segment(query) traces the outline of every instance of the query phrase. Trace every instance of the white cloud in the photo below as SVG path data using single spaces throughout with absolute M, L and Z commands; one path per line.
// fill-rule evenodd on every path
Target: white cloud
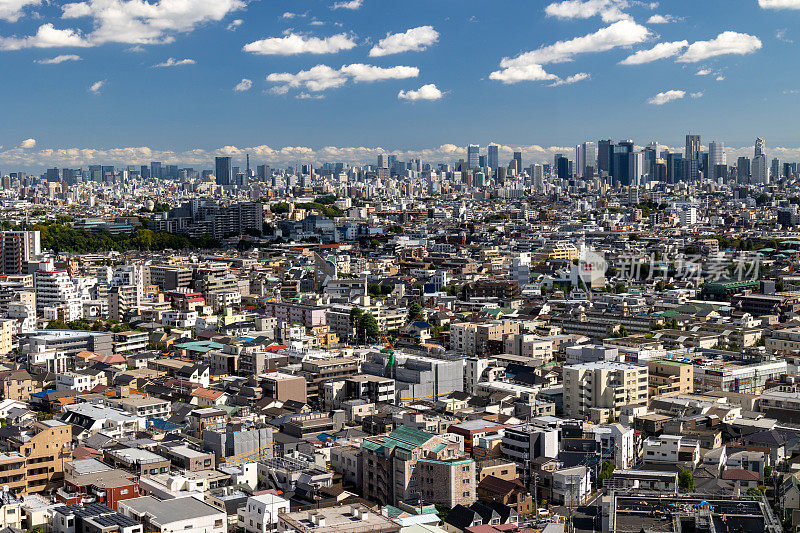
M 792 38 L 787 37 L 788 30 L 786 29 L 780 29 L 776 31 L 776 39 L 777 39 L 783 42 L 791 44 L 795 42 L 791 39 Z
M 282 14 L 282 18 L 285 19 L 292 19 L 299 16 L 302 16 L 292 12 L 285 12 Z
M 304 92 L 300 93 L 295 97 L 298 99 L 305 99 L 320 100 L 325 98 L 325 94 L 312 94 Z
M 378 57 L 410 51 L 422 51 L 437 42 L 440 34 L 431 26 L 422 26 L 410 29 L 403 33 L 389 34 L 378 42 L 369 52 L 369 57 Z
M 614 23 L 593 33 L 566 41 L 559 41 L 551 45 L 543 46 L 536 50 L 523 53 L 514 58 L 503 58 L 500 63 L 501 70 L 490 73 L 490 78 L 505 83 L 516 83 L 522 81 L 548 81 L 559 80 L 558 76 L 547 72 L 543 69 L 542 65 L 553 63 L 569 62 L 578 54 L 594 52 L 603 52 L 619 47 L 629 46 L 643 42 L 650 36 L 650 30 L 630 20 L 623 20 Z
M 124 51 L 131 53 L 141 53 L 145 51 L 145 48 L 141 45 L 135 45 L 133 46 L 128 48 Z
M 153 68 L 164 68 L 182 66 L 189 65 L 193 65 L 197 62 L 193 59 L 187 58 L 179 60 L 169 57 L 166 61 L 153 65 Z
M 52 58 L 43 59 L 35 60 L 35 63 L 46 65 L 58 64 L 70 61 L 81 61 L 82 59 L 79 55 L 71 54 L 65 55 L 58 55 Z
M 640 50 L 621 61 L 620 64 L 627 65 L 636 65 L 648 63 L 667 58 L 676 56 L 684 50 L 689 44 L 687 40 L 681 41 L 657 43 L 653 48 L 646 50 Z
M 354 48 L 356 44 L 354 36 L 343 33 L 324 38 L 311 37 L 293 33 L 289 33 L 283 37 L 273 37 L 249 43 L 243 47 L 243 51 L 260 55 L 293 55 L 306 53 L 313 54 L 330 54 Z
M 656 95 L 648 100 L 648 103 L 654 105 L 663 105 L 670 102 L 685 98 L 686 92 L 682 90 L 668 90 L 670 91 L 661 92 Z
M 744 55 L 754 52 L 762 47 L 762 42 L 755 36 L 747 34 L 730 31 L 725 31 L 712 40 L 706 41 L 698 41 L 691 44 L 684 54 L 678 58 L 677 62 L 692 63 L 702 61 L 714 57 L 725 55 Z
M 241 19 L 236 19 L 231 21 L 228 25 L 226 29 L 230 31 L 235 31 L 245 22 Z
M 272 73 L 267 76 L 267 81 L 279 84 L 270 91 L 274 94 L 286 94 L 291 88 L 303 88 L 308 91 L 315 92 L 321 92 L 329 89 L 341 87 L 351 80 L 355 83 L 380 81 L 392 79 L 401 79 L 414 78 L 419 75 L 419 69 L 415 67 L 397 66 L 385 68 L 364 64 L 356 64 L 344 65 L 339 70 L 320 64 L 308 70 L 299 72 L 295 74 L 289 73 Z
M 621 11 L 628 6 L 628 2 L 620 0 L 565 0 L 549 4 L 545 9 L 545 13 L 549 16 L 565 19 L 587 19 L 595 16 L 600 15 L 604 22 L 615 22 L 621 20 L 630 20 L 631 16 Z
M 589 79 L 590 79 L 590 74 L 582 72 L 566 77 L 568 78 L 560 79 L 549 85 L 551 87 L 555 87 L 572 84 Z
M 245 0 L 160 0 L 152 2 L 146 2 L 142 0 L 86 0 L 81 2 L 64 4 L 62 8 L 64 19 L 90 18 L 94 29 L 87 38 L 95 45 L 111 42 L 134 44 L 159 44 L 173 42 L 176 34 L 190 32 L 202 24 L 222 21 L 229 13 L 245 8 Z
M 106 83 L 105 79 L 99 81 L 95 82 L 89 87 L 89 91 L 93 93 L 94 94 L 99 94 L 102 90 Z
M 800 0 L 759 0 L 759 6 L 764 9 L 800 9 Z
M 704 92 L 700 91 L 696 92 L 694 92 L 690 94 L 690 97 L 695 99 L 700 98 L 704 96 Z
M 339 1 L 334 3 L 331 7 L 331 9 L 338 9 L 357 10 L 361 8 L 363 4 L 363 0 L 351 0 L 347 1 Z
M 68 29 L 56 29 L 51 22 L 40 26 L 35 34 L 31 36 L 21 37 L 0 37 L 0 49 L 5 50 L 18 50 L 28 48 L 46 48 L 69 47 L 87 47 L 92 45 L 82 35 L 79 31 Z
M 42 0 L 0 0 L 0 19 L 10 22 L 17 22 L 23 15 L 23 9 L 28 6 L 36 6 L 41 5 Z
M 714 79 L 717 81 L 724 81 L 725 79 L 725 77 L 721 75 L 719 75 Z
M 666 15 L 654 14 L 647 20 L 646 24 L 665 24 L 670 23 L 676 21 L 676 17 L 668 14 Z
M 21 148 L 26 149 L 31 149 L 36 147 L 37 141 L 32 138 L 28 138 L 30 139 L 23 140 L 21 144 L 20 145 Z
M 253 84 L 252 80 L 244 78 L 234 87 L 234 91 L 239 92 L 243 92 L 247 91 L 251 89 Z
M 696 72 L 697 77 L 698 76 L 706 76 L 710 74 L 711 74 L 711 70 L 707 69 L 701 69 Z
M 426 84 L 415 90 L 407 90 L 409 91 L 401 90 L 398 94 L 398 98 L 403 100 L 412 101 L 427 100 L 429 101 L 441 99 L 445 94 L 434 84 Z

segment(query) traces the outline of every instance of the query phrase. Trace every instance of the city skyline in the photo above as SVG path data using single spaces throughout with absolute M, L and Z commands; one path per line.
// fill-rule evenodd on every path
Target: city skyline
M 653 140 L 679 147 L 685 130 L 701 131 L 704 138 L 748 150 L 755 135 L 766 137 L 769 156 L 800 160 L 800 140 L 782 115 L 798 98 L 795 75 L 789 68 L 795 45 L 787 29 L 800 18 L 800 2 L 763 0 L 729 3 L 713 0 L 700 6 L 686 2 L 646 3 L 600 0 L 506 4 L 509 9 L 488 10 L 478 1 L 463 1 L 457 10 L 449 3 L 378 6 L 372 1 L 284 3 L 190 0 L 178 14 L 163 0 L 145 16 L 135 13 L 133 1 L 124 1 L 106 11 L 98 0 L 57 6 L 24 0 L 0 3 L 0 60 L 19 82 L 3 84 L 0 94 L 7 103 L 0 141 L 0 169 L 36 170 L 52 165 L 135 164 L 156 159 L 197 165 L 216 156 L 249 152 L 271 164 L 333 160 L 353 163 L 371 161 L 376 152 L 418 154 L 433 161 L 452 161 L 452 153 L 479 139 L 482 146 L 492 140 L 540 161 L 586 140 L 634 138 L 642 146 Z M 758 104 L 759 132 L 732 109 Z M 781 80 L 760 88 L 757 100 L 752 96 L 754 75 Z M 120 15 L 127 25 L 125 32 L 114 26 L 112 15 Z M 481 38 L 503 30 L 503 40 Z

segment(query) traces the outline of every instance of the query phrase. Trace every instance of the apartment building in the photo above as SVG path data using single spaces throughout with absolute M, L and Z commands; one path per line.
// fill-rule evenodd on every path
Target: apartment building
M 39 231 L 4 231 L 0 233 L 0 257 L 3 259 L 0 262 L 0 274 L 5 275 L 20 275 L 26 273 L 27 263 L 41 255 L 41 239 Z
M 694 385 L 694 373 L 692 364 L 677 361 L 661 360 L 655 360 L 647 362 L 648 374 L 648 395 L 652 396 L 668 394 L 672 395 L 686 393 L 692 393 Z
M 462 323 L 452 324 L 450 330 L 450 350 L 469 355 L 484 355 L 489 353 L 489 341 L 503 341 L 507 336 L 519 334 L 519 324 L 509 320 L 500 320 L 483 323 Z
M 297 374 L 304 377 L 307 383 L 307 397 L 309 401 L 315 401 L 319 397 L 321 384 L 328 381 L 342 380 L 358 373 L 359 369 L 359 362 L 357 359 L 348 357 L 334 357 L 336 358 L 325 359 L 307 360 L 302 362 L 301 371 Z
M 700 442 L 683 436 L 669 435 L 662 435 L 659 437 L 650 437 L 645 440 L 643 450 L 643 460 L 646 463 L 665 464 L 672 464 L 693 469 L 700 460 Z
M 23 494 L 52 492 L 63 484 L 65 465 L 72 457 L 72 426 L 56 420 L 36 421 L 31 428 L 22 430 L 7 438 L 6 445 L 9 455 L 17 454 L 23 457 L 22 464 L 13 458 L 9 461 L 14 467 L 3 473 L 8 480 L 11 487 Z
M 412 501 L 422 498 L 428 503 L 439 504 L 451 507 L 460 504 L 469 506 L 475 499 L 475 461 L 462 456 L 458 444 L 445 440 L 441 437 L 405 426 L 400 426 L 388 435 L 368 438 L 363 441 L 361 447 L 363 466 L 362 472 L 363 478 L 362 487 L 365 498 L 385 504 L 395 505 L 403 501 Z
M 307 384 L 304 377 L 280 372 L 270 372 L 259 376 L 261 386 L 265 397 L 272 398 L 282 402 L 291 400 L 306 404 L 307 398 Z
M 648 368 L 620 362 L 603 361 L 564 366 L 563 372 L 564 402 L 564 412 L 569 417 L 582 419 L 587 417 L 594 422 L 604 422 L 609 419 L 618 420 L 622 406 L 646 405 L 648 397 Z
M 508 427 L 504 429 L 504 433 L 501 442 L 501 454 L 504 459 L 515 463 L 521 480 L 526 484 L 530 481 L 532 473 L 532 460 L 543 457 L 548 458 L 554 458 L 558 455 L 559 447 L 559 437 L 558 430 L 550 428 L 526 424 L 526 425 Z

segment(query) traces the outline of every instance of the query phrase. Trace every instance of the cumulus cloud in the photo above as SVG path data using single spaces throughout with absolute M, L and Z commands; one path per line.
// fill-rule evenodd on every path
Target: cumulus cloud
M 785 29 L 780 29 L 776 31 L 776 39 L 777 39 L 783 42 L 791 44 L 795 42 L 791 39 L 792 38 L 787 37 L 788 30 L 784 28 Z
M 153 68 L 164 68 L 175 67 L 179 66 L 192 65 L 196 64 L 196 60 L 188 58 L 177 60 L 171 57 L 165 61 L 153 65 Z
M 697 76 L 706 76 L 710 74 L 711 74 L 711 70 L 707 69 L 699 69 L 696 73 Z
M 369 57 L 378 57 L 410 51 L 422 51 L 437 42 L 440 34 L 431 26 L 422 26 L 407 30 L 406 32 L 394 34 L 389 34 L 378 42 L 369 52 Z
M 42 4 L 42 0 L 0 0 L 0 19 L 10 22 L 16 22 L 23 16 L 25 7 L 30 6 L 37 6 Z
M 20 145 L 21 148 L 26 149 L 31 149 L 35 147 L 37 143 L 36 139 L 30 138 L 29 139 L 23 140 L 21 144 Z
M 619 47 L 629 46 L 643 42 L 650 36 L 650 30 L 630 20 L 622 20 L 612 24 L 593 33 L 565 41 L 559 41 L 551 45 L 543 46 L 536 50 L 523 53 L 514 58 L 503 58 L 500 63 L 501 70 L 490 73 L 490 78 L 505 83 L 517 83 L 521 81 L 556 81 L 559 77 L 544 70 L 543 65 L 553 63 L 569 62 L 578 54 L 594 52 L 603 52 Z
M 324 99 L 325 95 L 323 94 L 312 94 L 305 92 L 303 92 L 296 95 L 297 100 L 298 99 L 308 99 L 317 100 Z
M 70 47 L 87 47 L 92 45 L 79 31 L 70 29 L 56 29 L 53 24 L 48 23 L 40 26 L 34 35 L 23 37 L 0 37 L 0 49 L 5 50 L 18 50 L 28 48 L 47 48 Z
M 697 41 L 691 44 L 685 52 L 678 58 L 677 62 L 689 63 L 693 63 L 705 60 L 711 58 L 724 55 L 744 55 L 754 52 L 762 47 L 762 43 L 758 37 L 752 35 L 730 31 L 725 31 L 712 40 L 706 41 Z
M 111 42 L 131 44 L 159 44 L 173 42 L 176 34 L 190 32 L 202 24 L 222 21 L 229 13 L 245 8 L 245 2 L 241 0 L 161 0 L 153 2 L 144 2 L 140 0 L 84 0 L 86 1 L 65 4 L 62 8 L 64 19 L 91 19 L 93 30 L 86 38 L 95 45 Z
M 557 87 L 563 85 L 567 85 L 590 79 L 590 74 L 581 72 L 570 76 L 566 78 L 557 80 L 553 83 L 548 86 L 552 87 Z
M 800 0 L 759 0 L 759 6 L 764 9 L 800 9 Z
M 646 24 L 665 24 L 673 22 L 677 20 L 677 18 L 669 14 L 665 15 L 658 14 L 654 14 L 647 20 Z
M 334 3 L 331 7 L 331 9 L 336 9 L 357 10 L 361 8 L 363 4 L 363 0 L 351 0 L 347 1 L 339 1 Z
M 252 80 L 244 78 L 234 87 L 234 91 L 239 92 L 245 92 L 251 89 L 253 84 Z
M 648 103 L 652 105 L 663 105 L 670 102 L 685 98 L 686 92 L 682 90 L 668 90 L 670 91 L 661 92 L 657 94 L 653 97 L 648 100 Z
M 241 19 L 235 19 L 230 22 L 226 28 L 229 31 L 235 31 L 242 25 L 244 21 Z
M 704 92 L 700 91 L 696 92 L 694 92 L 690 94 L 690 97 L 695 99 L 700 98 L 704 96 Z
M 292 88 L 302 88 L 308 91 L 316 93 L 343 86 L 351 79 L 354 83 L 380 81 L 392 79 L 401 79 L 414 78 L 419 75 L 419 69 L 415 67 L 403 66 L 396 66 L 387 68 L 364 64 L 355 64 L 345 65 L 338 69 L 334 69 L 329 66 L 320 64 L 307 70 L 294 73 L 272 73 L 267 76 L 267 81 L 279 84 L 270 91 L 274 94 L 285 94 Z
M 627 65 L 636 65 L 648 63 L 667 58 L 676 56 L 684 50 L 689 44 L 687 40 L 681 41 L 657 43 L 652 49 L 638 51 L 621 61 L 620 64 Z
M 306 36 L 289 32 L 286 36 L 269 38 L 248 43 L 243 47 L 243 51 L 260 55 L 294 55 L 306 53 L 313 54 L 331 54 L 356 47 L 355 37 L 346 33 L 339 34 L 324 38 Z
M 398 94 L 398 99 L 409 101 L 430 100 L 428 101 L 439 100 L 445 95 L 435 84 L 426 84 L 415 90 L 407 90 L 409 91 L 401 90 Z
M 106 83 L 106 81 L 104 80 L 94 82 L 89 88 L 89 91 L 94 94 L 100 94 Z
M 621 11 L 629 5 L 626 1 L 614 0 L 566 0 L 549 4 L 545 9 L 545 13 L 549 16 L 565 19 L 587 19 L 599 15 L 604 22 L 615 22 L 621 20 L 631 19 L 631 16 Z
M 36 63 L 44 65 L 49 65 L 58 64 L 71 61 L 81 61 L 82 59 L 79 55 L 71 54 L 64 55 L 58 55 L 54 57 L 50 58 L 35 60 L 35 64 Z

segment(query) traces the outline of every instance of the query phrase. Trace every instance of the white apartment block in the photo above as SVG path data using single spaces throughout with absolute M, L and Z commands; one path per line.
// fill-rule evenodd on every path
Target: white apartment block
M 564 411 L 567 416 L 575 418 L 587 418 L 596 422 L 604 422 L 610 418 L 617 420 L 620 415 L 620 409 L 625 406 L 647 405 L 648 395 L 648 371 L 647 367 L 618 362 L 603 361 L 564 366 L 563 372 L 564 400 Z

